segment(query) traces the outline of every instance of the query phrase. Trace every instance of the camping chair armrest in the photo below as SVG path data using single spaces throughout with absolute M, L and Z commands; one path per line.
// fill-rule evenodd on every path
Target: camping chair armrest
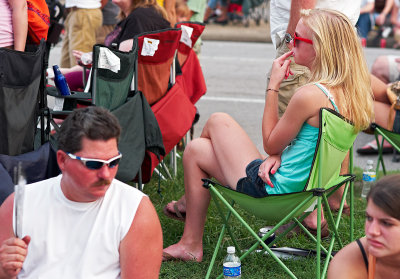
M 203 182 L 203 187 L 207 189 L 208 189 L 212 186 L 217 186 L 215 185 L 219 186 L 233 190 L 233 189 L 227 186 L 225 186 L 217 182 L 212 180 L 213 179 L 204 178 L 200 180 L 204 181 Z
M 91 94 L 86 92 L 72 91 L 71 90 L 71 95 L 60 95 L 56 87 L 46 87 L 46 93 L 47 95 L 59 98 L 72 99 L 78 99 L 87 100 L 91 99 Z
M 211 188 L 210 187 L 210 183 L 211 184 L 215 183 L 211 180 L 206 178 L 201 179 L 203 182 L 203 187 L 207 189 Z

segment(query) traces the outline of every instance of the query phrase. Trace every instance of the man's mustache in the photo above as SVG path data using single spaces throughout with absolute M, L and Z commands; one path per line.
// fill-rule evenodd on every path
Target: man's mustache
M 92 186 L 103 186 L 110 185 L 111 183 L 111 181 L 106 179 L 107 180 L 101 179 L 103 180 L 100 180 L 94 183 Z

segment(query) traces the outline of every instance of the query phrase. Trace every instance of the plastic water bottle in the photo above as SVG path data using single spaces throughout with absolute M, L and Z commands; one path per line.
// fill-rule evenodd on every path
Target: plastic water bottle
M 362 198 L 366 198 L 366 197 L 370 190 L 373 186 L 375 182 L 376 178 L 376 173 L 373 164 L 373 160 L 369 160 L 367 161 L 367 165 L 365 168 L 363 172 L 363 178 L 362 180 L 363 184 L 361 196 Z
M 54 82 L 57 88 L 59 93 L 64 96 L 69 95 L 71 95 L 69 87 L 64 76 L 61 72 L 58 66 L 59 65 L 53 65 L 54 77 Z
M 228 247 L 227 248 L 227 253 L 228 253 L 224 260 L 223 265 L 223 271 L 224 279 L 237 279 L 241 278 L 241 263 L 239 257 L 235 255 L 235 248 L 234 246 L 230 246 Z

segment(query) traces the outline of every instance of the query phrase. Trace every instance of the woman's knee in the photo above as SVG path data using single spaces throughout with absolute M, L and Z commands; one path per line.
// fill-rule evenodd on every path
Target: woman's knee
M 371 73 L 380 79 L 385 82 L 388 82 L 389 78 L 389 64 L 388 57 L 384 55 L 380 56 L 378 56 L 374 62 L 371 68 Z
M 204 139 L 200 138 L 196 138 L 189 142 L 187 146 L 185 148 L 182 159 L 184 164 L 189 161 L 193 162 L 194 160 L 206 152 L 206 149 L 204 145 Z
M 228 124 L 233 122 L 234 121 L 232 117 L 229 114 L 221 112 L 216 112 L 211 115 L 207 121 L 206 125 L 205 126 L 206 129 L 211 129 L 216 127 L 217 128 L 222 126 L 223 125 L 228 125 Z

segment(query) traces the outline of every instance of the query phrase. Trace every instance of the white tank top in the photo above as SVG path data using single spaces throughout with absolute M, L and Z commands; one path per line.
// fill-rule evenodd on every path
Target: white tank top
M 26 186 L 23 214 L 23 221 L 22 236 L 31 235 L 31 241 L 28 248 L 28 254 L 18 278 L 55 278 L 59 279 L 98 278 L 120 278 L 119 247 L 122 240 L 128 232 L 140 202 L 144 194 L 136 189 L 115 179 L 103 198 L 93 202 L 81 203 L 70 201 L 64 195 L 60 187 L 61 174 L 60 176 Z

